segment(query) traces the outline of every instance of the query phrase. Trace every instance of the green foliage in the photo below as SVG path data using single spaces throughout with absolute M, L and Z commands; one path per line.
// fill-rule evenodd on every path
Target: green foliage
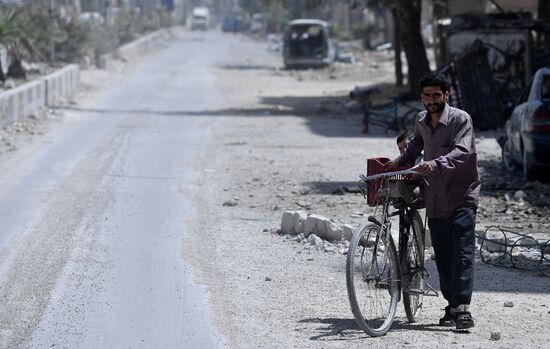
M 138 29 L 140 19 L 139 16 L 135 15 L 133 11 L 127 11 L 120 14 L 117 19 L 116 26 L 118 36 L 120 43 L 124 44 L 133 40 L 134 40 L 136 32 Z
M 32 55 L 36 55 L 38 51 L 37 51 L 33 41 L 38 37 L 39 32 L 23 11 L 18 8 L 12 8 L 0 11 L 0 43 L 4 45 L 10 54 L 18 58 L 22 57 L 24 53 L 28 53 Z
M 25 73 L 22 67 L 22 61 L 25 55 L 35 56 L 39 53 L 34 43 L 36 39 L 39 35 L 39 31 L 29 19 L 26 13 L 22 10 L 18 8 L 9 8 L 0 10 L 0 42 L 6 49 L 11 60 L 10 66 L 8 70 L 8 76 L 17 77 L 25 77 Z
M 71 18 L 71 19 L 59 22 L 59 31 L 64 35 L 55 41 L 55 59 L 64 62 L 74 62 L 84 57 L 85 53 L 86 44 L 90 42 L 90 33 L 76 18 Z

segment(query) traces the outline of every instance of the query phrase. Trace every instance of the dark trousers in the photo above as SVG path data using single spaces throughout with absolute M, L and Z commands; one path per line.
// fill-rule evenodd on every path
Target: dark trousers
M 470 304 L 473 288 L 473 276 L 475 256 L 475 230 L 476 208 L 460 208 L 454 212 L 449 219 L 429 218 L 428 223 L 435 254 L 437 268 L 439 275 L 441 292 L 451 307 L 456 307 L 463 304 Z

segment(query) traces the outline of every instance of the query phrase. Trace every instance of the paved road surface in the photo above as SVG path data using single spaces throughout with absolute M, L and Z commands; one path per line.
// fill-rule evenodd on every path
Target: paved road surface
M 229 47 L 221 36 L 207 35 L 208 42 L 198 37 L 187 36 L 146 57 L 127 69 L 124 80 L 115 83 L 93 99 L 86 99 L 66 112 L 64 124 L 31 151 L 23 151 L 1 165 L 0 186 L 0 347 L 136 348 L 212 348 L 225 346 L 225 340 L 211 322 L 212 311 L 207 299 L 207 290 L 193 281 L 193 271 L 183 257 L 182 250 L 189 229 L 186 222 L 196 213 L 188 198 L 200 173 L 193 165 L 210 136 L 208 125 L 200 116 L 200 111 L 215 107 L 217 102 L 216 80 L 208 68 L 219 64 Z

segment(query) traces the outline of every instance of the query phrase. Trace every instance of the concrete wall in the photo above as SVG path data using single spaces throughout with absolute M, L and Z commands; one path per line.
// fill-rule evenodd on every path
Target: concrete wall
M 45 83 L 41 80 L 36 80 L 28 83 L 0 94 L 0 125 L 2 126 L 11 124 L 25 117 L 32 115 L 38 115 L 42 109 L 46 104 L 46 88 Z
M 70 65 L 40 79 L 26 83 L 13 89 L 0 93 L 0 126 L 6 126 L 32 115 L 37 115 L 48 106 L 57 106 L 61 101 L 71 97 L 76 91 L 80 82 L 80 71 L 78 65 Z
M 44 79 L 46 86 L 46 102 L 48 106 L 55 106 L 62 100 L 72 96 L 76 90 L 80 82 L 80 71 L 78 65 L 70 65 L 42 78 Z

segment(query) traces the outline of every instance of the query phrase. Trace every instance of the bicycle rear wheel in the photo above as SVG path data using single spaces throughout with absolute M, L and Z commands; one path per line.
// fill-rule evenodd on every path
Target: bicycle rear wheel
M 383 231 L 381 227 L 375 224 L 366 224 L 356 230 L 351 241 L 347 256 L 346 271 L 347 290 L 352 312 L 359 327 L 370 336 L 382 336 L 389 330 L 395 315 L 399 294 L 399 275 L 397 254 L 390 235 Z
M 416 322 L 420 315 L 422 309 L 424 292 L 426 288 L 426 284 L 424 278 L 424 245 L 423 241 L 424 233 L 424 228 L 421 217 L 417 211 L 412 213 L 409 237 L 407 244 L 407 250 L 405 256 L 402 261 L 402 268 L 401 266 L 403 285 L 403 300 L 405 311 L 408 321 L 412 323 Z

